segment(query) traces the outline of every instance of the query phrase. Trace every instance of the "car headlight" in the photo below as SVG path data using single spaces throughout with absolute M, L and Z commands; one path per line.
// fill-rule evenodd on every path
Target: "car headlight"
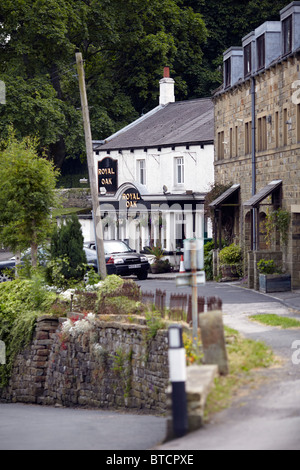
M 124 260 L 121 258 L 114 258 L 114 264 L 124 264 Z
M 141 256 L 140 259 L 141 262 L 148 262 L 148 258 L 144 256 Z

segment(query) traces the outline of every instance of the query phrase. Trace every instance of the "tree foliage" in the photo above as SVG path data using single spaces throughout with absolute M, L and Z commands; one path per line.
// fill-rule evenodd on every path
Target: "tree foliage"
M 78 82 L 76 74 L 75 53 L 81 51 L 84 59 L 92 132 L 94 140 L 103 139 L 158 104 L 159 81 L 164 66 L 169 66 L 176 83 L 176 100 L 208 96 L 221 82 L 222 53 L 232 45 L 240 45 L 242 37 L 265 20 L 278 19 L 279 11 L 287 2 L 278 0 L 243 0 L 238 2 L 234 0 L 115 0 L 0 0 L 0 79 L 6 83 L 6 105 L 0 106 L 0 134 L 4 136 L 8 134 L 9 124 L 13 124 L 19 139 L 29 135 L 38 135 L 41 149 L 47 149 L 48 156 L 54 159 L 56 165 L 60 167 L 66 157 L 84 159 L 85 150 Z
M 86 256 L 83 247 L 83 242 L 84 240 L 80 223 L 76 214 L 74 214 L 68 218 L 66 222 L 56 229 L 52 236 L 51 245 L 51 257 L 54 262 L 60 264 L 60 275 L 65 279 L 69 280 L 82 279 L 86 268 Z M 53 277 L 53 267 L 56 267 L 50 263 L 49 275 Z
M 157 102 L 158 82 L 162 75 L 163 66 L 170 65 L 176 79 L 178 75 L 178 91 L 187 97 L 187 84 L 180 78 L 181 70 L 187 66 L 189 61 L 202 60 L 201 45 L 206 35 L 206 30 L 201 16 L 188 7 L 182 7 L 180 0 L 94 0 L 87 1 L 69 0 L 2 0 L 0 12 L 0 79 L 5 82 L 7 89 L 6 105 L 0 108 L 0 133 L 5 136 L 9 123 L 13 123 L 18 136 L 38 134 L 42 146 L 47 148 L 50 156 L 54 158 L 56 165 L 61 166 L 65 156 L 78 157 L 84 152 L 84 143 L 78 84 L 75 65 L 75 51 L 81 51 L 85 60 L 87 85 L 93 136 L 94 140 L 103 138 L 137 117 L 143 109 L 150 108 Z
M 242 46 L 242 38 L 266 21 L 279 21 L 279 11 L 286 6 L 288 2 L 284 0 L 184 0 L 184 4 L 190 7 L 196 12 L 200 12 L 204 19 L 208 32 L 208 38 L 202 49 L 204 58 L 200 68 L 198 64 L 192 64 L 198 71 L 194 92 L 196 96 L 207 96 L 222 83 L 222 75 L 223 53 L 232 46 Z
M 36 264 L 37 245 L 45 241 L 51 232 L 51 208 L 57 206 L 58 200 L 55 192 L 57 173 L 52 163 L 45 158 L 39 156 L 36 149 L 37 145 L 36 140 L 25 138 L 20 142 L 12 135 L 5 148 L 0 154 L 0 240 L 2 244 L 15 252 L 24 250 L 31 247 L 32 251 L 32 265 Z

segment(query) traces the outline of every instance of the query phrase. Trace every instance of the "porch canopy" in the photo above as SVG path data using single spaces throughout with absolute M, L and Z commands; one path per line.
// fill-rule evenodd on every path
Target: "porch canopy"
M 252 223 L 251 238 L 252 238 L 251 242 L 252 250 L 258 250 L 259 248 L 260 219 L 259 218 L 259 206 L 267 197 L 272 196 L 272 204 L 276 210 L 281 206 L 282 194 L 282 180 L 273 180 L 259 191 L 258 193 L 254 195 L 247 201 L 242 205 L 247 209 L 251 209 L 253 212 L 253 216 L 251 219 Z
M 214 210 L 215 215 L 214 220 L 214 235 L 215 249 L 218 245 L 218 237 L 219 239 L 219 247 L 221 250 L 221 241 L 222 219 L 222 208 L 231 208 L 239 206 L 239 196 L 240 184 L 233 184 L 233 185 L 213 201 L 209 205 L 210 208 Z
M 237 192 L 240 187 L 240 185 L 238 184 L 234 184 L 228 189 L 212 202 L 209 205 L 210 207 L 214 209 L 218 208 L 226 203 L 233 194 Z
M 282 180 L 274 180 L 264 187 L 256 194 L 243 204 L 245 208 L 254 209 L 252 208 L 257 208 L 261 204 L 264 199 L 271 195 L 272 195 L 272 204 L 278 205 L 279 206 L 281 202 L 281 194 Z

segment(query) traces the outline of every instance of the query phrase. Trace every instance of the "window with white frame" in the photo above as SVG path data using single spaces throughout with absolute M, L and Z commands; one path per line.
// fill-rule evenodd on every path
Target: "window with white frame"
M 184 161 L 183 157 L 176 157 L 175 160 L 175 185 L 185 184 L 184 183 Z
M 146 163 L 145 159 L 139 159 L 141 160 L 137 160 L 137 181 L 141 184 L 146 185 Z

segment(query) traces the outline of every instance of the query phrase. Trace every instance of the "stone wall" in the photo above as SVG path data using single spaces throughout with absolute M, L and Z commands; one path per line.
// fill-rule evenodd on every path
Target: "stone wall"
M 52 346 L 57 335 L 56 332 L 59 325 L 58 319 L 47 316 L 43 316 L 38 319 L 31 345 L 26 348 L 17 357 L 15 361 L 12 375 L 8 387 L 4 389 L 0 389 L 0 399 L 14 402 L 33 403 L 39 403 L 40 398 L 43 396 L 45 383 L 48 370 L 48 360 Z
M 143 409 L 156 412 L 166 412 L 166 390 L 169 382 L 167 330 L 159 330 L 154 338 L 148 339 L 148 326 L 142 325 L 98 320 L 94 329 L 75 338 L 62 336 L 58 320 L 50 317 L 42 317 L 38 321 L 32 344 L 17 357 L 9 386 L 0 392 L 0 398 L 8 401 L 69 406 L 84 406 L 104 408 L 116 408 Z
M 51 404 L 60 404 L 67 406 L 84 405 L 104 408 L 119 407 L 125 407 L 138 409 L 145 408 L 149 410 L 161 411 L 165 410 L 166 397 L 165 392 L 168 382 L 168 363 L 166 331 L 159 331 L 154 339 L 147 340 L 148 327 L 141 325 L 135 325 L 106 321 L 99 321 L 95 330 L 91 332 L 81 334 L 77 339 L 71 338 L 65 342 L 58 336 L 55 341 L 49 359 L 49 367 L 45 386 L 44 403 Z
M 91 200 L 90 189 L 84 188 L 73 188 L 69 189 L 59 189 L 58 191 L 60 196 L 62 200 L 63 207 L 73 207 L 85 209 L 90 209 L 92 205 Z

